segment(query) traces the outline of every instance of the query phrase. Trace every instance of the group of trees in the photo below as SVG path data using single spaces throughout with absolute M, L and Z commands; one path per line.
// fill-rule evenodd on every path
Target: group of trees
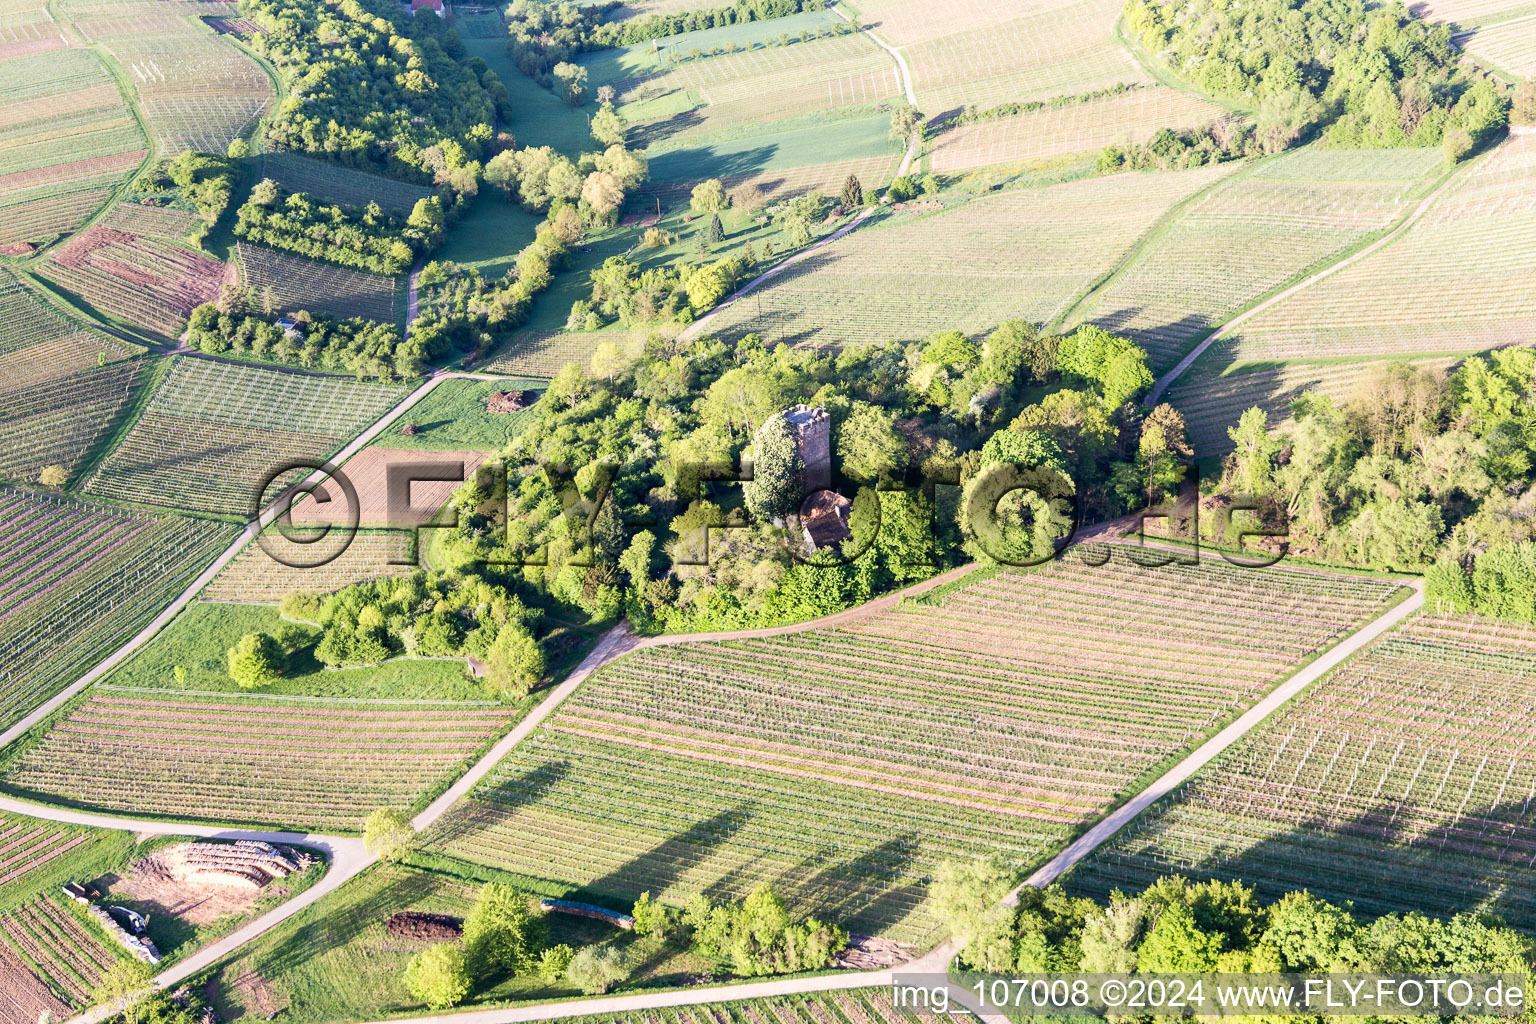
M 1463 561 L 1447 557 L 1435 563 L 1426 573 L 1426 601 L 1442 612 L 1462 613 L 1472 611 L 1489 616 L 1530 625 L 1536 623 L 1536 542 L 1527 540 L 1514 543 L 1495 544 Z
M 610 225 L 615 222 L 627 194 L 647 179 L 649 172 L 646 158 L 615 141 L 600 152 L 584 154 L 576 162 L 547 146 L 507 150 L 492 157 L 485 170 L 486 180 L 533 212 L 547 212 L 553 220 L 569 207 L 587 225 Z
M 697 893 L 681 910 L 653 901 L 647 891 L 634 905 L 635 932 L 643 936 L 656 936 L 680 946 L 738 976 L 749 977 L 800 972 L 828 967 L 849 941 L 847 930 L 812 917 L 796 920 L 770 882 L 758 883 L 744 900 L 716 903 Z
M 1084 517 L 1117 512 L 1146 500 L 1145 488 L 1188 451 L 1182 419 L 1166 406 L 1146 417 L 1134 403 L 1151 379 L 1141 349 L 1093 327 L 1058 338 L 1013 320 L 978 342 L 948 331 L 917 344 L 862 347 L 835 354 L 766 346 L 752 334 L 733 344 L 710 337 L 679 341 L 656 336 L 634 351 L 599 349 L 589 373 L 573 363 L 561 370 L 504 456 L 509 478 L 503 498 L 491 481 L 476 481 L 456 494 L 460 526 L 448 536 L 443 557 L 466 566 L 478 561 L 522 563 L 517 574 L 537 591 L 600 622 L 626 612 L 641 629 L 708 628 L 781 621 L 834 611 L 962 558 L 960 489 L 921 487 L 924 480 L 966 485 L 990 465 L 1027 451 L 1063 468 Z M 794 471 L 771 457 L 773 423 L 781 411 L 801 401 L 829 411 L 840 490 L 854 498 L 850 537 L 839 556 L 806 560 L 797 535 L 772 521 L 798 509 L 800 485 L 783 479 Z M 704 488 L 700 475 L 733 473 L 750 458 L 755 478 L 747 489 Z M 770 507 L 757 493 L 790 494 Z
M 823 6 L 820 0 L 740 0 L 720 7 L 670 13 L 654 13 L 641 18 L 608 21 L 610 13 L 620 5 L 619 0 L 590 4 L 565 2 L 545 3 L 538 0 L 516 0 L 505 10 L 510 32 L 509 53 L 519 70 L 548 88 L 557 88 L 568 97 L 585 85 L 584 78 L 578 83 L 574 71 L 557 74 L 560 65 L 578 68 L 571 60 L 582 51 L 634 44 L 681 33 L 742 23 L 784 17 Z
M 531 911 L 529 896 L 504 883 L 492 882 L 483 885 L 464 923 L 460 940 L 435 944 L 410 959 L 403 976 L 407 989 L 431 1009 L 445 1009 L 458 1005 L 474 991 L 507 976 L 537 972 L 549 960 L 562 957 L 556 950 L 547 949 L 547 925 L 542 916 Z
M 1234 5 L 1215 0 L 1127 0 L 1127 24 L 1149 51 L 1165 54 L 1173 67 L 1207 92 L 1259 107 L 1258 140 L 1265 152 L 1279 152 L 1325 127 L 1330 145 L 1372 148 L 1443 145 L 1451 159 L 1459 159 L 1504 126 L 1509 103 L 1503 89 L 1491 78 L 1474 78 L 1460 63 L 1447 25 L 1432 25 L 1410 14 L 1403 2 L 1373 6 L 1359 0 L 1297 6 L 1289 0 L 1270 0 Z
M 249 311 L 263 302 L 250 295 L 225 303 L 223 312 L 218 304 L 208 303 L 196 307 L 188 320 L 189 345 L 211 355 L 249 356 L 306 367 L 353 373 L 361 377 L 418 377 L 428 363 L 446 352 L 438 338 L 418 332 L 403 340 L 396 326 L 358 317 L 342 320 L 318 317 L 300 309 L 294 316 L 296 327 L 290 330 L 279 329 L 272 321 L 272 310 L 259 313 Z
M 1138 894 L 1114 893 L 1105 904 L 1068 895 L 1060 886 L 1024 888 L 1016 908 L 998 905 L 1011 887 L 1010 873 L 995 863 L 941 864 L 931 891 L 952 935 L 965 944 L 960 960 L 973 969 L 991 972 L 1186 973 L 1433 972 L 1528 973 L 1536 947 L 1530 938 L 1487 917 L 1468 913 L 1438 920 L 1416 912 L 1386 915 L 1369 922 L 1358 917 L 1349 905 L 1339 906 L 1303 891 L 1288 893 L 1268 905 L 1240 881 L 1195 882 L 1179 876 L 1161 878 Z
M 1213 494 L 1257 496 L 1265 523 L 1288 536 L 1291 552 L 1362 566 L 1414 568 L 1441 558 L 1470 570 L 1473 556 L 1491 546 L 1515 544 L 1536 537 L 1530 512 L 1536 463 L 1536 349 L 1514 347 L 1467 359 L 1452 375 L 1403 363 L 1382 363 L 1352 395 L 1340 401 L 1312 391 L 1293 403 L 1293 426 L 1272 431 L 1262 409 L 1249 409 L 1229 432 L 1235 445 Z M 1222 530 L 1223 523 L 1201 521 L 1202 532 Z
M 476 179 L 497 119 L 510 120 L 512 112 L 507 90 L 483 61 L 468 57 L 456 35 L 442 19 L 411 16 L 393 0 L 251 0 L 241 10 L 263 30 L 250 36 L 250 45 L 270 60 L 284 77 L 290 95 L 279 105 L 267 128 L 267 141 L 275 147 L 319 154 L 354 166 L 380 169 L 465 190 Z
M 239 210 L 234 232 L 238 237 L 276 248 L 297 252 L 308 257 L 379 274 L 396 275 L 408 270 L 418 253 L 428 251 L 441 244 L 446 223 L 439 197 L 420 198 L 408 216 L 382 209 L 376 201 L 358 209 L 323 203 L 306 192 L 284 192 L 273 179 L 264 179 L 255 185 L 247 202 Z
M 199 232 L 191 241 L 198 243 L 226 208 L 232 196 L 238 174 L 234 161 L 221 156 L 185 150 L 174 158 L 161 161 L 154 170 L 134 182 L 135 200 L 151 205 L 164 205 L 179 199 L 196 211 L 204 221 Z
M 508 587 L 478 575 L 465 575 L 454 572 L 418 572 L 406 577 L 385 578 L 353 585 L 326 596 L 300 591 L 286 596 L 281 606 L 284 617 L 322 627 L 313 655 L 328 667 L 374 664 L 398 654 L 419 657 L 471 657 L 483 664 L 482 682 L 491 693 L 506 700 L 524 697 L 545 674 L 545 656 L 534 633 L 541 623 L 541 610 L 530 608 Z

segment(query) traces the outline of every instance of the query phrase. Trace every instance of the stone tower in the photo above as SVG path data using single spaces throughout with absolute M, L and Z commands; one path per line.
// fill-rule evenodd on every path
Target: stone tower
M 824 408 L 797 404 L 782 414 L 794 433 L 798 452 L 804 466 L 800 482 L 802 497 L 831 486 L 830 417 Z

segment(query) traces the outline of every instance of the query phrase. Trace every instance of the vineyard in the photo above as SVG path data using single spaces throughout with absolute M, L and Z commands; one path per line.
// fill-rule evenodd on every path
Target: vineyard
M 1266 310 L 1244 325 L 1234 343 L 1236 360 L 1300 360 L 1321 358 L 1468 352 L 1528 341 L 1536 324 L 1528 298 L 1536 291 L 1536 135 L 1512 136 L 1493 152 L 1461 169 L 1459 179 L 1418 222 L 1384 248 Z
M 1008 101 L 1043 100 L 1065 95 L 1077 95 L 1122 83 L 1135 85 L 1151 78 L 1114 38 L 1115 22 L 1124 6 L 1116 0 L 1068 0 L 1044 5 L 1023 0 L 962 0 L 941 7 L 904 0 L 869 0 L 858 7 L 864 23 L 874 25 L 885 41 L 902 48 L 909 62 L 920 109 L 936 114 L 968 107 L 985 108 Z
M 49 989 L 66 1000 L 67 1008 L 83 1009 L 94 1005 L 96 992 L 106 973 L 124 954 L 110 946 L 106 938 L 51 895 L 41 895 L 0 919 L 0 930 L 8 955 L 0 959 L 0 972 L 17 964 L 25 965 L 35 977 L 46 980 Z M 35 1016 L 17 1024 L 36 1024 Z M 10 1021 L 15 1019 L 0 1012 L 0 1020 Z
M 137 360 L 114 362 L 17 388 L 0 390 L 0 478 L 35 484 L 43 467 L 57 464 L 72 477 L 120 418 L 147 375 L 146 366 Z M 29 360 L 48 354 L 49 346 L 26 350 Z
M 571 1024 L 845 1024 L 919 1024 L 938 1024 L 943 1018 L 927 1012 L 918 1012 L 893 1006 L 889 986 L 800 995 L 764 998 L 744 1001 L 584 1017 L 570 1018 Z
M 1200 877 L 1238 877 L 1257 886 L 1264 899 L 1301 887 L 1339 903 L 1348 899 L 1368 915 L 1416 910 L 1435 915 L 1472 910 L 1495 913 L 1520 929 L 1536 925 L 1536 888 L 1530 868 L 1536 859 L 1536 760 L 1529 754 L 1536 737 L 1536 635 L 1524 628 L 1424 614 L 1382 638 L 1231 748 L 1070 876 L 1075 888 L 1101 895 L 1116 887 L 1135 890 L 1159 875 L 1178 872 Z
M 1109 144 L 1125 146 L 1144 143 L 1163 128 L 1196 128 L 1227 117 L 1225 111 L 1215 104 L 1167 86 L 1152 84 L 1117 94 L 1055 108 L 1049 107 L 1007 118 L 964 124 L 942 132 L 933 145 L 931 160 L 934 171 L 952 173 L 983 166 L 1060 157 L 1078 153 L 1093 154 Z
M 98 222 L 100 226 L 137 235 L 172 241 L 183 240 L 204 221 L 192 212 L 165 207 L 148 206 L 130 202 L 123 202 L 118 204 Z
M 363 817 L 380 806 L 407 807 L 421 802 L 512 722 L 514 710 L 489 702 L 370 700 L 211 694 L 103 686 L 7 768 L 0 782 L 14 791 L 109 811 L 343 832 L 359 831 Z
M 90 503 L 0 487 L 0 530 L 6 566 L 4 576 L 7 595 L 0 617 L 0 720 L 7 724 L 20 718 L 153 617 L 236 533 L 233 527 L 175 516 L 154 517 L 132 514 Z M 59 636 L 70 636 L 69 644 L 58 643 Z
M 412 571 L 413 566 L 390 563 L 403 557 L 405 539 L 399 532 L 359 530 L 342 553 L 324 565 L 300 569 L 290 564 L 316 560 L 313 546 L 290 542 L 272 529 L 266 542 L 277 555 L 277 559 L 259 544 L 250 544 L 214 578 L 200 595 L 203 600 L 214 601 L 276 603 L 295 591 L 332 592 L 354 583 L 390 575 L 399 575 Z
M 42 275 L 75 293 L 100 312 L 135 325 L 163 341 L 172 341 L 181 333 L 193 308 L 216 298 L 228 275 L 226 265 L 197 251 L 167 241 L 113 228 L 93 226 L 53 253 L 51 260 L 38 270 Z
M 1011 316 L 1044 322 L 1065 311 L 1093 282 L 1115 265 L 1173 204 L 1234 172 L 1235 164 L 1189 171 L 1104 177 L 981 198 L 939 214 L 862 229 L 829 245 L 725 310 L 711 324 L 711 331 L 730 338 L 755 330 L 768 341 L 821 346 L 842 346 L 886 339 L 917 340 L 944 328 L 980 335 Z
M 45 301 L 11 273 L 0 267 L 0 321 L 6 325 L 0 345 L 0 391 L 5 393 L 129 356 L 136 348 L 69 317 Z
M 132 114 L 120 96 L 107 69 L 89 49 L 70 48 L 5 57 L 0 63 L 0 202 L 0 246 L 43 242 L 78 227 L 105 199 L 112 184 L 138 165 L 146 153 L 146 142 Z M 59 30 L 48 23 L 54 39 Z
M 758 880 L 773 879 L 792 901 L 860 929 L 917 941 L 932 937 L 933 919 L 923 906 L 925 878 L 942 858 L 992 852 L 1019 866 L 1036 862 L 1129 790 L 1138 778 L 1258 697 L 1296 665 L 1330 645 L 1402 592 L 1390 583 L 1225 566 L 1142 568 L 1118 558 L 1103 568 L 1059 563 L 1037 572 L 989 575 L 934 605 L 911 605 L 837 629 L 762 640 L 649 648 L 602 668 L 551 718 L 544 734 L 521 745 L 434 833 L 433 845 L 453 855 L 623 899 L 647 889 L 679 903 L 695 890 L 741 894 Z
M 273 473 L 300 459 L 322 459 L 370 424 L 407 393 L 406 387 L 311 376 L 182 357 L 162 383 L 140 417 L 85 486 L 90 493 L 134 502 L 209 512 L 248 514 L 253 511 L 261 487 Z
M 272 100 L 272 85 L 263 69 L 248 55 L 201 23 L 187 7 L 178 17 L 174 6 L 163 4 L 146 8 L 147 19 L 136 18 L 133 3 L 108 6 L 119 17 L 82 22 L 81 29 L 101 40 L 126 73 L 138 95 L 149 125 L 168 156 L 187 149 L 223 154 L 232 139 L 244 136 Z M 227 5 L 198 3 L 196 14 L 216 14 Z
M 434 196 L 436 192 L 426 187 L 386 178 L 293 153 L 281 152 L 268 152 L 262 155 L 262 177 L 275 179 L 286 191 L 309 193 L 328 202 L 354 206 L 364 206 L 372 200 L 384 208 L 409 212 L 418 200 Z
M 270 292 L 276 307 L 286 311 L 307 310 L 343 318 L 359 316 L 387 324 L 395 321 L 395 284 L 394 279 L 309 260 L 304 257 L 238 242 L 236 248 L 242 282 L 264 296 Z
M 728 170 L 718 175 L 728 190 L 750 189 L 763 201 L 796 196 L 812 191 L 834 196 L 850 173 L 857 176 L 866 190 L 882 188 L 892 179 L 900 161 L 900 154 L 889 153 L 875 156 L 855 157 L 793 167 L 732 172 Z M 679 179 L 649 182 L 635 190 L 635 208 L 643 208 L 659 200 L 665 208 L 685 202 L 698 179 L 685 177 Z
M 1155 371 L 1168 369 L 1216 324 L 1323 261 L 1329 262 L 1406 214 L 1444 167 L 1439 150 L 1354 151 L 1304 149 L 1259 164 L 1200 197 L 1179 214 L 1167 232 L 1142 251 L 1076 315 L 1131 337 L 1149 351 Z

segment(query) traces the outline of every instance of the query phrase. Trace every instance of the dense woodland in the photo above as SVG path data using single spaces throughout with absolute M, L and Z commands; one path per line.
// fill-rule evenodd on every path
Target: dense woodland
M 1057 884 L 1042 890 L 1025 886 L 1018 907 L 1002 907 L 998 902 L 1012 887 L 1011 875 L 1002 866 L 985 862 L 942 864 L 932 889 L 953 936 L 963 942 L 962 962 L 975 969 L 995 972 L 1184 973 L 1281 973 L 1348 972 L 1413 973 L 1442 971 L 1526 974 L 1536 950 L 1530 938 L 1489 918 L 1471 913 L 1437 920 L 1416 912 L 1364 921 L 1348 906 L 1338 906 L 1303 891 L 1289 893 L 1267 906 L 1242 882 L 1193 882 L 1178 876 L 1165 877 L 1138 894 L 1114 893 L 1107 904 L 1072 896 Z
M 1522 618 L 1536 617 L 1536 564 L 1527 555 L 1536 527 L 1536 350 L 1517 346 L 1470 358 L 1449 374 L 1399 363 L 1385 363 L 1353 394 L 1342 401 L 1311 392 L 1294 403 L 1294 425 L 1272 430 L 1262 409 L 1250 409 L 1229 432 L 1236 447 L 1226 461 L 1222 477 L 1202 502 L 1201 533 L 1222 538 L 1232 526 L 1220 513 L 1237 494 L 1258 496 L 1267 527 L 1287 534 L 1292 553 L 1356 566 L 1415 570 L 1437 560 L 1455 570 L 1440 570 L 1439 585 L 1448 586 L 1481 562 L 1483 588 L 1489 596 L 1508 587 L 1494 584 L 1494 564 L 1526 564 Z M 1457 608 L 1477 604 L 1476 590 L 1441 591 Z M 1490 598 L 1507 615 L 1516 603 L 1508 595 Z
M 1474 79 L 1459 62 L 1448 25 L 1433 26 L 1410 14 L 1402 2 L 1372 7 L 1361 0 L 1300 4 L 1290 0 L 1261 0 L 1255 3 L 1229 4 L 1214 0 L 1127 0 L 1127 24 L 1145 48 L 1161 55 L 1181 74 L 1212 95 L 1259 108 L 1258 137 L 1266 152 L 1281 151 L 1324 128 L 1330 145 L 1371 148 L 1445 145 L 1448 155 L 1457 160 L 1492 137 L 1504 124 L 1509 104 L 1503 88 L 1490 79 Z
M 409 216 L 383 209 L 375 201 L 360 209 L 325 203 L 305 192 L 285 192 L 271 179 L 264 179 L 255 186 L 247 202 L 240 207 L 234 233 L 242 239 L 333 263 L 380 274 L 396 275 L 409 269 L 418 253 L 429 251 L 441 243 L 444 232 L 444 216 L 439 197 L 419 199 Z
M 188 322 L 188 342 L 193 348 L 211 355 L 235 355 L 317 369 L 356 374 L 359 378 L 412 377 L 421 375 L 428 361 L 444 354 L 428 346 L 432 339 L 415 336 L 403 341 L 397 327 L 358 317 L 342 320 L 313 316 L 305 310 L 295 314 L 296 327 L 286 330 L 277 327 L 271 314 L 249 312 L 261 304 L 257 296 L 245 295 L 239 298 L 223 297 L 220 304 L 208 303 L 195 308 Z
M 1146 489 L 1168 486 L 1178 459 L 1188 452 L 1182 419 L 1168 406 L 1144 416 L 1134 402 L 1151 382 L 1144 351 L 1094 327 L 1058 339 L 1016 320 L 978 341 L 944 331 L 919 344 L 876 346 L 832 354 L 766 346 L 752 334 L 733 344 L 712 338 L 678 341 L 655 336 L 633 362 L 613 343 L 598 349 L 588 370 L 568 364 L 550 384 L 523 433 L 505 450 L 506 500 L 489 471 L 455 495 L 460 521 L 442 556 L 457 564 L 524 562 L 514 574 L 536 594 L 603 622 L 625 612 L 642 628 L 677 629 L 798 619 L 835 610 L 968 557 L 1045 557 L 1076 515 L 1097 519 L 1144 502 Z M 842 493 L 855 496 L 850 539 L 818 565 L 779 520 L 799 510 L 795 459 L 783 456 L 782 410 L 801 402 L 828 409 Z M 1041 496 L 1016 491 L 999 505 L 1003 547 L 963 538 L 987 498 L 1019 463 L 1037 475 Z M 747 487 L 733 482 L 749 459 L 755 472 Z
M 241 11 L 264 30 L 249 37 L 251 46 L 275 64 L 290 91 L 267 126 L 267 142 L 275 147 L 320 155 L 352 166 L 382 170 L 472 193 L 498 118 L 506 122 L 514 117 L 505 87 L 480 59 L 468 58 L 457 37 L 441 18 L 413 18 L 393 0 L 242 0 Z

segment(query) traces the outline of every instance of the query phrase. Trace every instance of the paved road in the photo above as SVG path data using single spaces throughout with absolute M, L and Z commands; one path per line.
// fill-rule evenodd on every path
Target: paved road
M 1212 331 L 1172 368 L 1155 382 L 1144 402 L 1149 409 L 1157 404 L 1166 390 L 1174 383 L 1214 344 L 1254 317 L 1295 294 L 1331 276 L 1378 251 L 1399 237 L 1416 223 L 1452 185 L 1458 183 L 1467 168 L 1478 161 L 1469 162 L 1448 176 L 1405 218 L 1379 239 L 1342 260 L 1309 276 L 1296 284 L 1266 299 Z

